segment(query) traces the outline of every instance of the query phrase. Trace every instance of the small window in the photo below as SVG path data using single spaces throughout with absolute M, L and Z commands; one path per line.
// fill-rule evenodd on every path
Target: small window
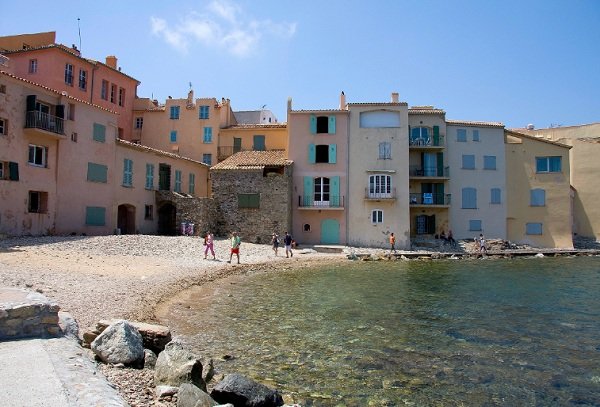
M 266 149 L 265 140 L 265 136 L 263 135 L 254 135 L 253 138 L 253 150 L 256 151 L 265 151 Z
M 78 133 L 74 132 L 72 132 L 71 137 L 71 141 L 73 142 L 77 142 L 78 140 Z
M 199 119 L 209 119 L 209 106 L 205 105 L 201 105 L 203 106 L 200 106 L 199 115 Z
M 36 73 L 37 71 L 38 63 L 37 59 L 30 59 L 29 62 L 29 73 Z
M 146 179 L 145 188 L 150 190 L 154 189 L 153 178 L 154 180 L 154 164 L 151 164 L 147 163 L 146 166 Z
M 104 165 L 88 162 L 87 181 L 103 183 L 107 183 L 108 177 L 108 166 Z
M 93 126 L 93 140 L 95 141 L 104 143 L 105 142 L 106 134 L 106 126 L 102 125 L 103 124 L 94 123 Z
M 180 107 L 178 106 L 171 106 L 170 109 L 170 119 L 176 120 L 179 119 L 180 113 Z
M 190 195 L 194 195 L 195 193 L 195 175 L 194 173 L 190 173 L 189 175 L 188 192 Z
M 303 225 L 303 231 L 306 232 L 310 232 L 311 230 L 311 225 L 307 223 Z
M 212 127 L 204 127 L 203 130 L 203 143 L 212 143 Z
M 496 170 L 496 156 L 489 156 L 485 155 L 483 156 L 484 160 L 484 169 L 487 170 Z
M 329 118 L 326 116 L 321 116 L 317 117 L 317 129 L 316 133 L 328 133 L 328 126 Z
M 106 100 L 108 100 L 108 94 L 109 86 L 109 82 L 105 80 L 102 80 L 101 89 L 101 99 Z
M 87 71 L 80 69 L 79 72 L 79 89 L 85 91 L 87 88 Z
M 8 122 L 6 119 L 2 118 L 0 118 L 0 135 L 7 135 L 8 133 Z
M 180 193 L 182 192 L 182 171 L 180 170 L 175 170 L 175 182 L 174 191 Z
M 177 132 L 176 130 L 172 130 L 170 133 L 170 143 L 177 143 Z
M 133 161 L 129 159 L 124 159 L 123 176 L 123 180 L 122 185 L 126 187 L 132 187 L 133 185 Z
M 383 142 L 379 143 L 379 159 L 391 159 L 391 143 L 389 142 Z
M 530 206 L 545 206 L 545 190 L 543 189 L 532 189 L 530 192 Z
M 8 162 L 0 161 L 0 180 L 5 180 L 18 181 L 19 179 L 18 163 L 14 162 Z
M 102 207 L 86 207 L 86 225 L 95 226 L 104 226 L 106 222 L 105 223 L 106 212 L 106 208 Z
M 491 190 L 491 194 L 490 203 L 493 204 L 501 204 L 501 189 L 499 188 L 492 188 Z
M 43 167 L 47 167 L 47 155 L 48 151 L 47 147 L 43 146 L 31 145 L 30 143 L 29 148 L 28 163 L 36 166 Z
M 542 235 L 543 233 L 543 227 L 542 223 L 526 223 L 526 234 L 529 235 Z
M 118 105 L 120 106 L 124 106 L 125 100 L 125 89 L 123 88 L 119 88 L 118 101 Z
M 549 157 L 536 157 L 536 170 L 538 173 L 555 172 L 562 172 L 562 165 L 561 161 L 562 157 L 558 156 L 551 156 Z
M 482 221 L 480 220 L 469 220 L 469 231 L 482 231 Z
M 73 86 L 73 65 L 67 63 L 65 66 L 65 84 L 70 85 L 68 86 Z
M 210 166 L 211 164 L 212 166 L 212 154 L 208 153 L 204 153 L 206 154 L 203 154 L 202 162 Z
M 467 140 L 467 134 L 466 129 L 457 129 L 457 142 L 466 142 Z
M 72 121 L 76 120 L 75 119 L 75 104 L 69 103 L 68 106 L 68 119 Z
M 143 117 L 136 117 L 135 122 L 135 128 L 138 129 L 142 129 L 143 127 Z
M 6 94 L 6 85 L 2 84 L 0 84 L 0 94 Z
M 147 220 L 153 220 L 153 216 L 154 214 L 153 209 L 153 205 L 145 205 L 144 214 L 144 219 Z
M 472 136 L 472 140 L 475 142 L 479 142 L 480 140 L 479 134 L 479 130 L 473 130 Z
M 477 209 L 477 190 L 474 188 L 468 187 L 462 189 L 462 207 L 460 208 L 467 209 Z
M 371 220 L 372 224 L 378 224 L 383 223 L 383 210 L 376 209 L 371 212 Z
M 117 85 L 113 84 L 111 85 L 110 94 L 110 102 L 112 103 L 116 103 Z
M 260 204 L 260 194 L 254 193 L 250 194 L 238 194 L 238 208 L 258 208 L 260 207 L 259 202 Z
M 33 213 L 47 213 L 48 196 L 47 192 L 33 191 L 29 191 L 28 212 Z
M 473 155 L 462 155 L 462 169 L 467 169 L 472 170 L 470 169 L 475 169 L 475 156 Z
M 321 145 L 309 144 L 309 163 L 313 164 L 318 163 L 326 163 L 335 164 L 336 160 L 337 144 Z

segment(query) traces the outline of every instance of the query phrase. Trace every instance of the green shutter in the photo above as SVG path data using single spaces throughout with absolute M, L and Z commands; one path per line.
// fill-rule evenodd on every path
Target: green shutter
M 433 145 L 435 146 L 439 146 L 439 126 L 433 126 Z
M 309 176 L 304 176 L 303 178 L 304 182 L 303 197 L 303 206 L 311 206 L 312 204 L 314 193 L 314 181 L 313 177 Z
M 93 140 L 96 141 L 105 143 L 106 126 L 102 125 L 94 122 L 93 127 Z
M 340 194 L 340 177 L 338 176 L 334 176 L 330 178 L 330 201 L 331 201 L 333 205 L 331 206 L 340 206 L 341 201 Z
M 443 152 L 438 152 L 437 155 L 437 176 L 444 176 L 444 170 L 443 161 L 444 163 L 443 156 Z
M 88 162 L 87 181 L 94 182 L 107 183 L 107 173 L 108 167 L 104 165 Z
M 335 144 L 330 144 L 329 147 L 329 153 L 328 162 L 332 164 L 335 164 L 336 162 L 336 155 L 337 145 Z
M 310 130 L 311 134 L 316 134 L 317 128 L 317 119 L 315 115 L 311 115 L 310 118 Z
M 19 174 L 18 163 L 16 162 L 9 162 L 9 179 L 12 181 L 18 181 L 19 179 Z
M 308 153 L 309 157 L 308 159 L 310 164 L 315 164 L 316 162 L 316 148 L 315 144 L 311 143 L 308 147 L 309 147 Z
M 336 132 L 336 117 L 334 116 L 329 116 L 329 120 L 328 131 L 329 134 L 335 134 Z
M 97 226 L 105 226 L 105 220 L 106 208 L 102 207 L 86 207 L 86 225 Z

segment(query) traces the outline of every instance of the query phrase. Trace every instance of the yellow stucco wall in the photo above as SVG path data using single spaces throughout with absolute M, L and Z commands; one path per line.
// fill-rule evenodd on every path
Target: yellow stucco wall
M 218 143 L 220 160 L 224 159 L 231 154 L 233 154 L 234 138 L 241 138 L 241 151 L 248 151 L 253 150 L 254 136 L 259 135 L 265 136 L 265 150 L 283 150 L 287 152 L 288 134 L 286 124 L 274 124 L 262 125 L 259 124 L 255 125 L 238 125 L 225 128 L 220 130 Z

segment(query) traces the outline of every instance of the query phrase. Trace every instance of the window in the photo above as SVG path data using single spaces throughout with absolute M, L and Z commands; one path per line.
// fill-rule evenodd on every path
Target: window
M 48 196 L 47 192 L 33 191 L 29 191 L 28 212 L 33 213 L 47 213 Z
M 0 84 L 0 93 L 2 94 L 6 94 L 6 85 L 2 84 Z
M 477 192 L 475 188 L 468 187 L 462 189 L 462 206 L 460 206 L 464 209 L 476 209 L 477 207 Z
M 469 220 L 469 231 L 482 231 L 482 221 L 480 220 Z
M 144 214 L 144 219 L 147 220 L 153 220 L 153 205 L 145 205 Z
M 309 144 L 309 163 L 329 163 L 336 164 L 336 144 L 325 145 L 321 145 Z
M 105 222 L 106 208 L 102 207 L 86 207 L 86 225 L 93 226 L 104 226 Z
M 37 71 L 38 64 L 37 59 L 30 59 L 29 62 L 29 73 L 36 73 Z
M 545 206 L 545 190 L 543 189 L 532 189 L 530 192 L 530 206 Z
M 182 191 L 182 171 L 180 170 L 175 170 L 175 182 L 174 191 L 177 192 L 181 193 Z
M 457 142 L 466 142 L 467 140 L 467 133 L 465 129 L 457 129 Z
M 203 143 L 212 143 L 212 127 L 204 127 L 203 130 Z
M 475 156 L 473 155 L 462 155 L 462 169 L 475 169 Z
M 65 66 L 65 84 L 72 86 L 73 84 L 73 65 L 67 63 Z
M 199 119 L 209 119 L 209 106 L 205 105 L 201 105 L 199 111 Z
M 529 235 L 542 235 L 543 227 L 542 223 L 526 223 L 526 234 Z
M 176 143 L 177 141 L 177 131 L 174 130 L 170 132 L 170 142 L 172 143 Z
M 335 134 L 336 130 L 336 116 L 318 116 L 311 115 L 310 120 L 310 128 L 311 134 Z
M 415 218 L 416 226 L 416 235 L 429 234 L 434 234 L 436 230 L 435 221 L 435 215 L 429 215 L 431 216 L 424 215 L 420 215 Z
M 123 180 L 122 185 L 126 187 L 132 187 L 133 181 L 133 161 L 129 159 L 124 159 L 123 176 Z
M 104 165 L 88 162 L 87 181 L 103 183 L 107 183 L 108 177 L 107 178 L 108 166 Z
M 254 135 L 253 138 L 253 150 L 256 151 L 264 151 L 266 150 L 265 141 L 265 136 L 263 135 Z
M 491 191 L 490 203 L 493 204 L 501 204 L 501 189 L 499 188 L 492 188 Z
M 78 133 L 74 132 L 72 132 L 71 135 L 71 141 L 73 142 L 77 142 L 78 140 Z
M 123 88 L 119 88 L 118 101 L 118 105 L 120 106 L 124 106 L 125 100 L 125 89 Z
M 115 103 L 116 99 L 117 87 L 115 84 L 112 84 L 110 90 L 110 101 L 111 103 Z
M 80 69 L 79 72 L 79 87 L 80 89 L 85 91 L 87 87 L 87 71 Z
M 410 145 L 429 145 L 430 143 L 429 128 L 425 127 L 415 127 L 410 130 Z
M 211 164 L 212 166 L 212 154 L 206 153 L 204 154 L 203 155 L 202 162 L 210 166 Z
M 153 178 L 154 180 L 154 164 L 151 164 L 147 163 L 146 166 L 146 179 L 145 188 L 150 190 L 154 189 Z
M 238 194 L 238 208 L 259 208 L 260 206 L 260 194 L 256 193 L 245 193 L 243 194 Z
M 138 129 L 142 129 L 143 127 L 143 117 L 136 117 L 135 122 L 135 128 Z
M 171 106 L 170 109 L 170 119 L 175 119 L 173 120 L 179 119 L 180 113 L 180 107 L 178 106 Z
M 561 161 L 562 157 L 558 156 L 551 156 L 549 157 L 536 157 L 536 172 L 540 173 L 549 172 L 561 172 L 561 168 L 562 166 Z
M 380 142 L 379 145 L 379 159 L 391 159 L 391 143 L 389 142 Z
M 19 180 L 18 163 L 14 162 L 8 162 L 0 161 L 0 180 L 6 180 L 17 181 Z
M 105 80 L 102 80 L 101 89 L 101 99 L 106 100 L 108 100 L 108 96 L 109 82 Z
M 29 147 L 28 163 L 36 166 L 43 167 L 47 167 L 47 155 L 48 151 L 47 147 L 43 146 L 39 146 L 30 144 Z
M 68 106 L 68 119 L 72 121 L 76 120 L 75 119 L 75 104 L 69 103 Z
M 475 142 L 479 142 L 480 140 L 479 134 L 479 130 L 473 130 L 472 139 Z
M 7 135 L 8 133 L 8 122 L 6 119 L 0 118 L 0 135 Z
M 104 143 L 105 142 L 106 134 L 106 128 L 103 124 L 94 123 L 93 128 L 93 140 L 95 141 Z
M 314 179 L 314 201 L 320 205 L 324 205 L 329 203 L 330 199 L 330 179 L 326 177 L 318 177 Z
M 391 176 L 387 175 L 371 175 L 369 178 L 369 192 L 368 196 L 371 198 L 383 198 L 392 196 L 391 191 Z
M 311 230 L 311 225 L 309 224 L 304 224 L 303 227 L 303 232 L 310 232 Z
M 496 156 L 489 156 L 485 155 L 483 156 L 484 162 L 484 169 L 489 170 L 496 170 Z
M 188 192 L 189 194 L 194 195 L 195 193 L 195 174 L 190 172 L 189 177 Z
M 373 210 L 371 213 L 371 221 L 373 224 L 382 223 L 383 223 L 383 210 L 380 210 L 376 209 L 378 210 Z

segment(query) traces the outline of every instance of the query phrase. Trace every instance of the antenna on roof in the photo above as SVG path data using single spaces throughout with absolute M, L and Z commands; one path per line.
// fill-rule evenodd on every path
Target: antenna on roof
M 192 84 L 193 83 L 189 82 L 190 91 L 192 88 Z
M 81 53 L 81 36 L 80 23 L 80 19 L 78 16 L 77 20 L 78 22 L 78 26 L 79 42 L 79 49 Z

